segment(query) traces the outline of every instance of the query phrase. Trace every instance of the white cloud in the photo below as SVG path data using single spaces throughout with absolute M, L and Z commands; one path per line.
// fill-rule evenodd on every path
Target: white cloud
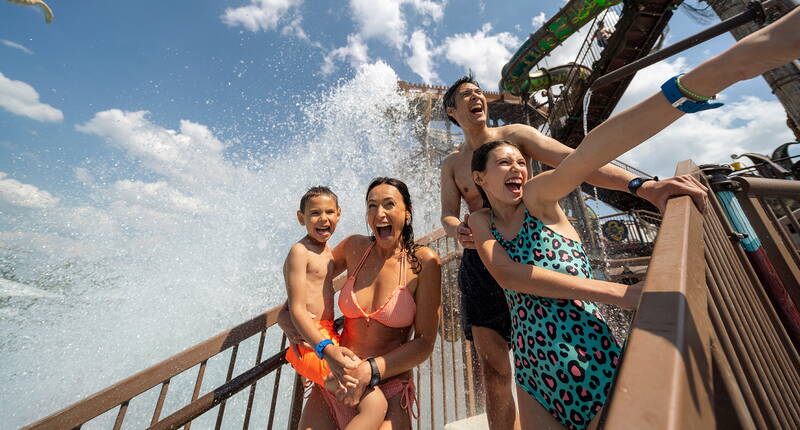
M 325 57 L 320 72 L 327 75 L 336 69 L 335 60 L 349 60 L 351 67 L 355 68 L 369 62 L 367 42 L 372 39 L 381 41 L 402 52 L 405 45 L 410 47 L 412 52 L 410 57 L 406 56 L 406 62 L 421 76 L 435 79 L 435 75 L 430 66 L 430 58 L 437 53 L 428 51 L 424 34 L 416 35 L 420 30 L 414 33 L 417 39 L 409 40 L 406 34 L 407 28 L 406 12 L 409 7 L 418 15 L 422 17 L 420 24 L 426 26 L 443 18 L 446 0 L 439 2 L 428 0 L 350 0 L 351 17 L 359 29 L 348 37 L 348 45 L 331 50 Z
M 237 171 L 222 158 L 226 146 L 214 136 L 206 126 L 186 120 L 181 121 L 179 131 L 163 128 L 152 123 L 147 119 L 148 111 L 129 112 L 113 109 L 97 113 L 88 123 L 75 126 L 78 131 L 102 137 L 112 145 L 125 151 L 131 156 L 139 160 L 148 168 L 157 173 L 184 183 L 225 183 L 231 180 L 230 176 Z
M 443 42 L 443 48 L 447 59 L 453 63 L 473 71 L 477 80 L 488 90 L 496 90 L 496 86 L 500 79 L 500 74 L 502 67 L 508 60 L 521 42 L 518 38 L 507 32 L 490 35 L 492 28 L 491 23 L 485 23 L 481 29 L 472 34 L 464 33 L 449 37 Z
M 276 28 L 280 20 L 288 13 L 290 9 L 298 7 L 302 4 L 303 0 L 251 0 L 249 5 L 236 8 L 227 8 L 221 18 L 224 24 L 232 27 L 241 26 L 245 27 L 249 31 L 256 32 L 260 30 L 268 31 Z
M 794 139 L 786 124 L 786 115 L 781 103 L 748 96 L 734 101 L 726 101 L 726 105 L 720 108 L 691 115 L 686 115 L 643 144 L 620 157 L 622 161 L 633 165 L 651 174 L 667 177 L 672 176 L 677 163 L 691 158 L 696 164 L 715 163 L 731 163 L 730 155 L 734 153 L 752 152 L 768 154 L 781 143 Z M 659 92 L 661 84 L 669 78 L 690 68 L 683 56 L 670 61 L 662 61 L 638 72 L 615 109 L 615 114 L 634 105 Z
M 409 43 L 412 53 L 411 57 L 407 57 L 406 62 L 413 71 L 422 78 L 423 82 L 429 84 L 440 79 L 433 67 L 432 57 L 437 53 L 428 49 L 430 41 L 424 31 L 420 30 L 416 30 L 411 37 Z
M 446 2 L 438 3 L 426 0 L 351 0 L 350 5 L 353 15 L 353 19 L 360 27 L 359 33 L 363 40 L 377 38 L 400 50 L 406 41 L 406 20 L 401 7 L 406 4 L 411 5 L 418 14 L 437 22 L 443 17 L 443 12 Z
M 346 46 L 340 47 L 332 51 L 324 57 L 324 62 L 320 72 L 326 75 L 332 73 L 335 69 L 334 59 L 338 59 L 343 61 L 349 59 L 351 67 L 356 68 L 368 62 L 369 61 L 367 44 L 366 45 L 359 34 L 352 34 L 347 37 L 348 43 Z
M 297 14 L 291 22 L 283 27 L 281 31 L 281 35 L 287 36 L 292 35 L 300 39 L 310 43 L 315 46 L 321 47 L 318 43 L 312 42 L 307 34 L 302 27 L 302 16 L 298 15 Z
M 730 155 L 735 153 L 754 152 L 769 155 L 779 144 L 793 140 L 793 135 L 785 125 L 786 114 L 780 102 L 763 100 L 757 97 L 747 96 L 734 102 L 730 102 L 721 108 L 692 115 L 686 115 L 641 146 L 636 148 L 620 158 L 624 161 L 652 174 L 668 177 L 673 175 L 677 162 L 691 158 L 696 164 L 717 163 L 731 163 Z
M 31 50 L 24 46 L 15 42 L 3 39 L 0 39 L 0 42 L 9 47 L 20 50 L 21 51 L 28 55 L 32 55 L 33 53 Z
M 534 29 L 535 30 L 542 26 L 547 20 L 547 19 L 544 12 L 540 12 L 540 13 L 532 18 L 532 25 Z
M 0 201 L 4 201 L 12 205 L 20 207 L 39 209 L 49 208 L 58 205 L 59 199 L 53 196 L 46 191 L 29 184 L 25 184 L 13 179 L 6 179 L 7 173 L 0 171 Z
M 0 72 L 0 106 L 10 112 L 19 115 L 43 122 L 61 122 L 63 119 L 63 114 L 60 110 L 39 101 L 39 94 L 34 88 L 25 82 L 13 80 L 8 78 Z
M 173 188 L 167 183 L 163 181 L 148 183 L 140 181 L 120 180 L 113 184 L 112 188 L 118 198 L 132 205 L 142 205 L 148 207 L 153 207 L 163 211 L 177 211 L 189 213 L 194 213 L 207 212 L 208 208 L 206 204 L 200 200 L 194 197 L 188 196 Z

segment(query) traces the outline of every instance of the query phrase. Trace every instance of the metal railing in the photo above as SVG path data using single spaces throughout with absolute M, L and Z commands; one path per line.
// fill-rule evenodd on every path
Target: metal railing
M 734 192 L 745 214 L 758 235 L 760 237 L 769 257 L 783 281 L 796 289 L 800 288 L 800 231 L 800 180 L 789 181 L 785 180 L 738 176 L 732 179 L 738 186 Z M 796 303 L 800 303 L 800 293 L 790 291 Z
M 215 336 L 26 427 L 31 430 L 60 429 L 79 429 L 84 425 L 117 429 L 134 426 L 152 429 L 190 429 L 193 423 L 202 420 L 202 428 L 274 428 L 278 425 L 291 430 L 297 427 L 302 412 L 304 387 L 303 379 L 293 372 L 281 375 L 285 366 L 286 338 L 275 325 L 282 305 L 271 309 L 242 324 Z M 472 343 L 464 339 L 460 324 L 459 295 L 456 280 L 461 251 L 457 242 L 439 230 L 421 239 L 417 243 L 429 246 L 442 256 L 442 315 L 434 351 L 428 359 L 414 370 L 420 413 L 415 422 L 416 428 L 442 428 L 445 423 L 472 416 L 480 412 L 483 402 L 474 385 L 480 374 Z M 209 380 L 207 368 L 209 361 L 228 359 L 224 382 L 203 393 L 204 382 Z M 130 405 L 150 408 L 149 420 L 125 421 Z M 257 340 L 255 363 L 249 366 L 243 365 L 240 352 L 249 350 L 241 345 Z M 268 376 L 274 376 L 266 402 L 255 401 L 257 384 L 263 385 Z M 245 404 L 243 416 L 230 417 L 231 411 L 226 419 L 226 404 L 233 399 Z M 270 345 L 275 346 L 280 335 L 280 348 L 269 357 L 263 358 Z M 194 386 L 175 387 L 176 382 L 194 379 Z M 178 403 L 181 391 L 192 396 L 183 404 Z M 101 419 L 116 411 L 112 425 Z M 165 403 L 170 403 L 172 412 L 164 417 Z M 146 394 L 153 390 L 160 392 L 156 400 Z M 254 415 L 265 417 L 266 423 L 253 421 Z
M 548 120 L 539 128 L 542 133 L 552 135 L 551 130 L 558 129 L 563 126 L 568 116 L 583 100 L 582 96 L 588 84 L 580 82 L 580 74 L 577 67 L 568 77 L 553 105 L 548 107 Z M 574 63 L 592 68 L 594 64 L 603 54 L 604 49 L 597 44 L 594 36 L 598 21 L 603 21 L 608 29 L 614 29 L 622 13 L 622 5 L 618 4 L 610 7 L 604 11 L 588 25 L 587 34 L 575 58 Z
M 698 212 L 688 197 L 678 197 L 668 202 L 646 280 L 644 292 L 632 326 L 621 367 L 604 414 L 605 428 L 637 428 L 660 429 L 695 428 L 800 429 L 800 357 L 768 295 L 738 241 L 739 237 L 726 218 L 720 201 L 710 192 L 710 206 L 704 215 Z M 693 174 L 704 180 L 692 162 L 682 162 L 675 174 Z

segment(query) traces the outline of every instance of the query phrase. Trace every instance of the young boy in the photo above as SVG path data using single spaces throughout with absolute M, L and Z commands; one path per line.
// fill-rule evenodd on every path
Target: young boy
M 339 336 L 334 327 L 333 290 L 334 263 L 331 251 L 327 243 L 334 231 L 341 214 L 337 197 L 328 187 L 317 186 L 310 189 L 302 197 L 297 215 L 299 223 L 306 227 L 307 235 L 291 248 L 283 267 L 288 297 L 288 306 L 292 320 L 297 330 L 314 349 L 295 344 L 287 350 L 286 359 L 297 372 L 321 387 L 333 392 L 346 387 L 344 369 L 355 369 L 361 360 L 350 350 L 339 345 Z M 387 401 L 380 389 L 372 389 L 363 396 L 357 408 L 358 415 L 347 425 L 345 430 L 364 429 L 377 429 L 383 422 L 387 408 Z

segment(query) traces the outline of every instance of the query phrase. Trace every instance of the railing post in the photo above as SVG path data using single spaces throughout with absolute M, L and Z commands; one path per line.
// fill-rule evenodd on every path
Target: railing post
M 302 377 L 298 374 L 295 377 L 295 381 L 290 409 L 290 416 L 288 421 L 287 430 L 294 430 L 298 428 L 303 408 L 303 396 L 304 390 Z

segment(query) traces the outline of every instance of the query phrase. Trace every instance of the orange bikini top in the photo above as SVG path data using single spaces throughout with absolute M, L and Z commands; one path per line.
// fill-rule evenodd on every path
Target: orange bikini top
M 407 290 L 406 271 L 406 256 L 404 251 L 401 255 L 400 283 L 384 304 L 368 315 L 359 304 L 353 288 L 358 274 L 363 264 L 367 258 L 375 243 L 374 241 L 366 250 L 354 272 L 346 281 L 341 291 L 338 301 L 339 308 L 346 318 L 360 318 L 373 319 L 386 326 L 396 328 L 403 328 L 413 325 L 416 309 L 416 304 L 413 297 Z

